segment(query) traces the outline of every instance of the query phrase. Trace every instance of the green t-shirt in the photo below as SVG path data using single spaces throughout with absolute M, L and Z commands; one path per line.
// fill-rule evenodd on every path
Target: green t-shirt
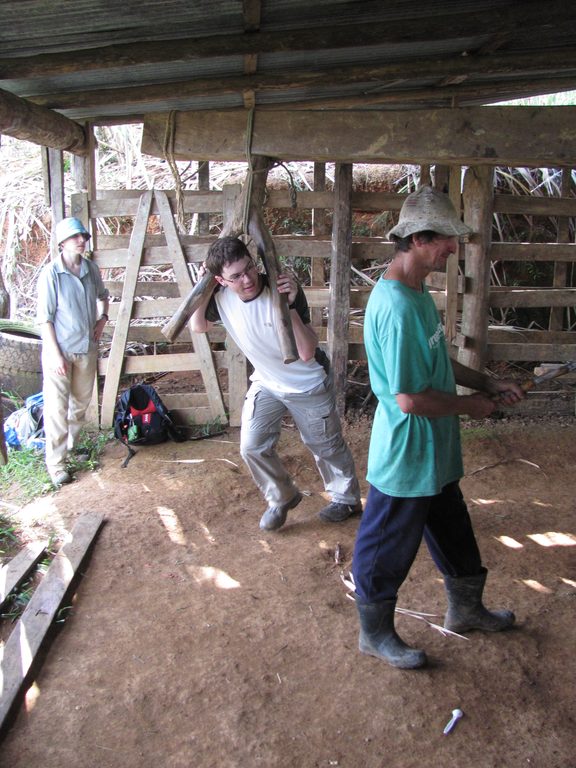
M 366 310 L 364 340 L 368 359 L 371 387 L 378 400 L 369 449 L 367 478 L 370 484 L 388 495 L 400 497 L 416 497 L 437 495 L 445 485 L 462 477 L 463 470 L 458 416 L 430 418 L 402 413 L 395 396 L 400 393 L 415 394 L 430 388 L 451 393 L 457 391 L 440 318 L 428 290 L 423 286 L 423 292 L 415 291 L 397 281 L 380 279 L 372 291 Z

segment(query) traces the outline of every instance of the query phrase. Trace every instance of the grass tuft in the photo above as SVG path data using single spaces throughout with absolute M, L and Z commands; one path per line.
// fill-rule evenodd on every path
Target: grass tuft
M 52 490 L 54 486 L 46 469 L 44 458 L 44 454 L 33 448 L 24 448 L 20 450 L 10 450 L 8 463 L 0 468 L 0 495 L 6 500 L 10 500 L 22 504 L 27 502 Z

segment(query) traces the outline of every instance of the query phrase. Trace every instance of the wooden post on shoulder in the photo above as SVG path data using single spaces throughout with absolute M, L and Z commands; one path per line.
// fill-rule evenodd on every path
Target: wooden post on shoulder
M 265 196 L 267 175 L 274 162 L 271 158 L 253 156 L 251 173 L 253 174 L 249 204 L 249 216 L 248 233 L 254 240 L 259 255 L 263 260 L 269 280 L 277 331 L 284 362 L 288 364 L 297 360 L 299 356 L 294 337 L 288 306 L 288 299 L 286 294 L 280 294 L 277 290 L 277 278 L 281 273 L 281 269 L 272 237 L 263 219 L 262 210 Z
M 269 279 L 276 320 L 276 325 L 284 363 L 294 362 L 299 357 L 293 332 L 286 295 L 278 293 L 276 283 L 281 268 L 278 261 L 273 240 L 266 226 L 261 212 L 265 197 L 267 173 L 275 161 L 265 157 L 252 157 L 251 179 L 247 180 L 234 215 L 229 223 L 223 230 L 220 237 L 241 235 L 243 225 L 242 212 L 248 204 L 248 233 L 254 240 L 258 253 L 264 262 Z M 210 275 L 205 275 L 194 287 L 162 329 L 163 334 L 171 343 L 177 337 L 207 294 L 214 290 L 214 278 Z M 245 203 L 247 194 L 251 195 L 248 203 Z

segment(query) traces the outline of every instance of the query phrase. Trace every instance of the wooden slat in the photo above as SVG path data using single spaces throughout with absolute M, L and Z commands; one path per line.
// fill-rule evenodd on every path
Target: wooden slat
M 128 259 L 126 265 L 123 294 L 118 309 L 114 308 L 114 314 L 116 322 L 110 355 L 107 362 L 106 375 L 102 400 L 101 423 L 104 427 L 113 424 L 114 410 L 124 358 L 124 354 L 132 312 L 136 287 L 141 261 L 144 240 L 152 202 L 153 193 L 149 191 L 143 194 L 140 200 L 138 213 L 131 238 Z
M 563 216 L 576 217 L 576 198 L 544 197 L 540 197 L 524 195 L 505 195 L 501 194 L 494 197 L 494 211 L 498 213 L 521 214 L 529 215 L 552 216 Z M 552 165 L 561 165 L 565 164 L 561 161 Z
M 98 192 L 98 198 L 90 202 L 90 213 L 93 218 L 105 217 L 136 216 L 138 211 L 138 206 L 142 191 L 134 190 L 115 190 L 112 194 L 101 191 Z M 201 213 L 220 212 L 222 208 L 222 192 L 214 191 L 205 192 L 189 191 L 184 191 L 184 213 Z M 152 216 L 159 214 L 159 208 L 153 201 L 151 211 Z M 168 197 L 175 198 L 175 191 L 165 191 Z
M 494 288 L 489 291 L 489 306 L 494 307 L 564 307 L 576 305 L 576 288 L 567 288 L 563 289 L 553 288 L 511 288 Z
M 124 373 L 127 375 L 133 374 L 199 370 L 200 366 L 199 360 L 196 356 L 189 353 L 175 353 L 177 354 L 147 355 L 127 356 L 124 360 Z M 110 358 L 100 358 L 98 361 L 98 374 L 107 376 L 110 362 Z
M 75 523 L 70 540 L 65 543 L 54 558 L 47 571 L 9 637 L 6 643 L 2 660 L 0 664 L 0 728 L 2 728 L 24 686 L 33 662 L 69 588 L 88 550 L 104 521 L 103 515 L 94 513 L 86 513 Z
M 136 285 L 135 294 L 136 297 L 154 298 L 161 297 L 180 298 L 180 291 L 177 283 L 166 281 L 138 281 Z M 117 298 L 121 297 L 123 290 L 123 283 L 119 281 L 104 281 L 105 286 L 109 291 L 111 298 Z
M 193 284 L 179 240 L 168 198 L 164 192 L 155 191 L 155 199 L 160 214 L 160 218 L 171 254 L 171 260 L 178 283 L 181 297 L 185 296 L 193 289 Z M 205 334 L 193 334 L 193 341 L 197 360 L 208 395 L 213 418 L 225 419 L 225 410 L 219 383 L 214 364 L 208 339 Z M 192 329 L 189 323 L 189 329 L 192 334 Z
M 6 564 L 0 567 L 0 607 L 3 605 L 7 597 L 18 585 L 22 583 L 45 552 L 46 546 L 46 542 L 33 542 L 27 544 L 19 553 Z
M 544 331 L 528 329 L 513 328 L 504 326 L 499 328 L 495 327 L 489 327 L 488 332 L 488 336 L 489 342 L 493 344 L 500 343 L 537 343 L 550 345 L 559 344 L 576 344 L 576 332 L 562 331 Z
M 576 244 L 552 243 L 506 243 L 492 243 L 490 255 L 492 261 L 502 260 L 503 261 L 561 261 L 572 262 L 576 261 Z
M 120 268 L 125 266 L 128 253 L 128 249 L 123 247 L 106 249 L 106 250 L 99 249 L 94 252 L 94 260 L 101 269 L 107 269 Z M 155 246 L 147 247 L 144 251 L 142 259 L 142 266 L 150 267 L 159 266 L 169 267 L 169 251 L 166 245 Z M 209 243 L 202 243 L 195 245 L 187 246 L 184 250 L 187 262 L 199 264 L 205 260 L 209 247 Z M 100 241 L 106 240 L 110 241 L 109 238 L 101 237 Z
M 329 259 L 331 252 L 331 241 L 326 239 L 307 236 L 281 236 L 273 238 L 279 258 L 285 259 L 296 256 L 314 259 Z M 128 239 L 124 236 L 116 238 L 109 236 L 101 236 L 99 242 L 106 247 L 94 251 L 94 260 L 102 270 L 123 267 L 126 263 Z M 391 259 L 393 255 L 393 245 L 382 238 L 355 239 L 352 243 L 352 261 L 376 260 L 382 263 Z M 165 244 L 145 246 L 141 266 L 169 266 L 169 251 Z M 183 247 L 187 262 L 198 264 L 205 260 L 210 244 L 216 238 L 212 238 L 209 243 L 202 242 Z M 161 237 L 149 235 L 145 240 L 150 243 L 154 237 L 160 243 Z M 118 248 L 113 243 L 116 239 Z
M 576 344 L 542 344 L 520 343 L 500 343 L 498 344 L 489 344 L 488 347 L 487 359 L 494 361 L 537 361 L 562 362 L 576 360 Z

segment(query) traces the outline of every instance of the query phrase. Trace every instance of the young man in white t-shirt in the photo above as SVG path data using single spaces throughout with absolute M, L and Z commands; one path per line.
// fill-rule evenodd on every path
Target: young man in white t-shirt
M 327 491 L 333 500 L 318 513 L 326 522 L 341 522 L 354 514 L 361 513 L 360 490 L 351 453 L 343 438 L 335 403 L 332 378 L 328 359 L 318 346 L 318 339 L 310 324 L 308 305 L 303 291 L 291 274 L 282 274 L 277 279 L 278 291 L 288 295 L 290 313 L 299 359 L 291 364 L 284 364 L 275 326 L 271 292 L 267 277 L 259 272 L 245 244 L 237 238 L 225 237 L 213 242 L 204 265 L 218 283 L 214 293 L 205 300 L 191 318 L 194 332 L 205 332 L 219 320 L 254 367 L 242 414 L 241 454 L 268 505 L 260 521 L 262 530 L 276 530 L 285 524 L 287 513 L 301 501 L 302 495 L 282 463 L 276 451 L 283 416 L 289 411 L 303 440 L 313 455 Z

